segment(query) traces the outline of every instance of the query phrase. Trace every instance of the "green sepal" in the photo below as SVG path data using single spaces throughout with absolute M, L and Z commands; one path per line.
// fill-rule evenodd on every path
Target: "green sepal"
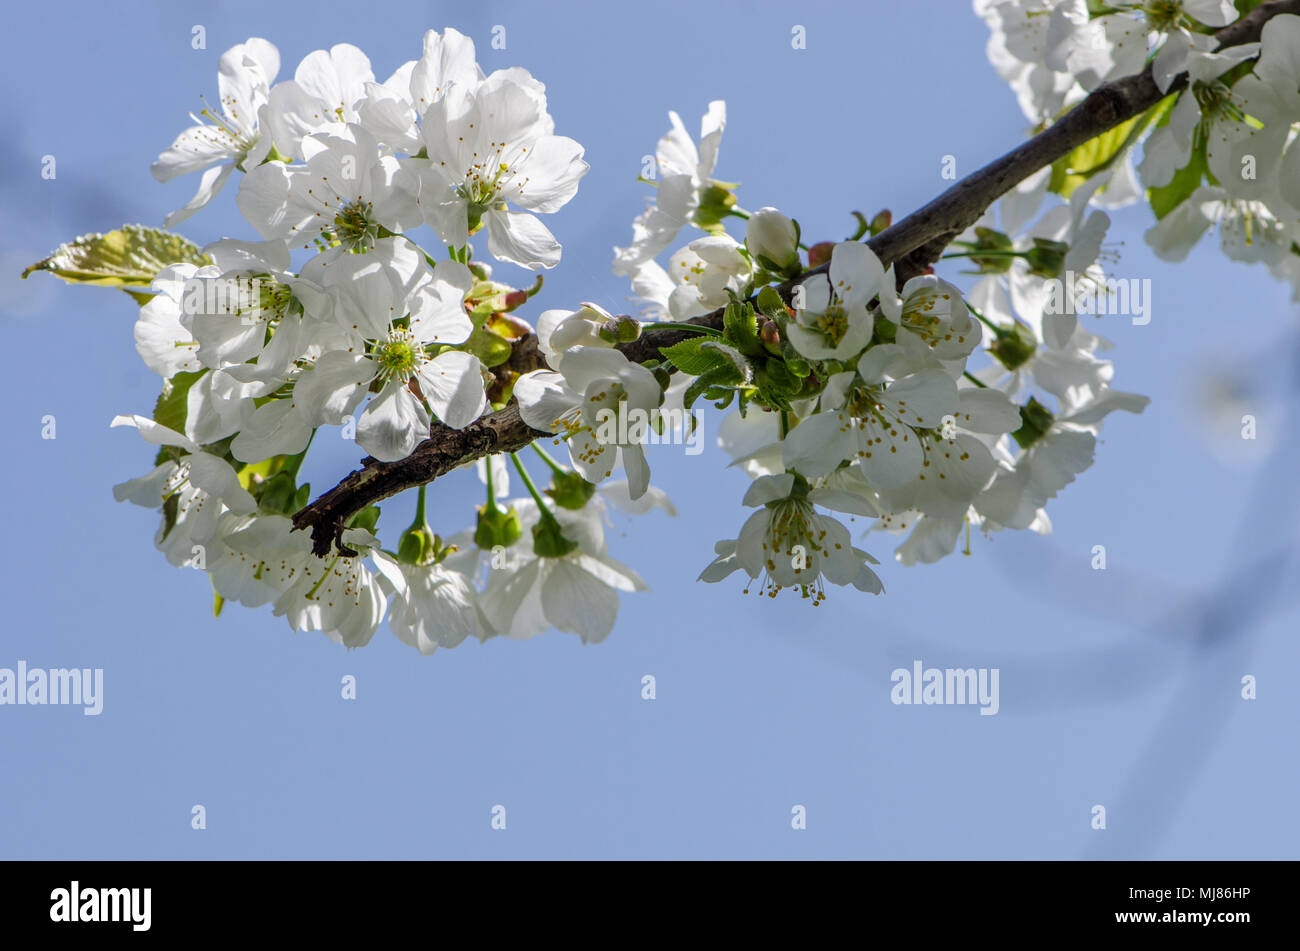
M 553 472 L 551 482 L 545 493 L 560 507 L 571 510 L 580 510 L 586 507 L 597 487 L 583 478 L 579 473 L 572 471 L 561 472 Z

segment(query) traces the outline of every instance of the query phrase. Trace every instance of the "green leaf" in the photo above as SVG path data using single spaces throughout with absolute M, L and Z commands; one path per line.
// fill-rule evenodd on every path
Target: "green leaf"
M 205 265 L 213 263 L 194 243 L 177 234 L 139 225 L 129 225 L 106 234 L 88 234 L 59 246 L 49 257 L 26 268 L 21 275 L 24 279 L 34 271 L 47 271 L 68 282 L 115 287 L 148 288 L 160 270 L 169 265 L 183 263 Z
M 153 420 L 161 425 L 184 434 L 187 415 L 187 399 L 190 388 L 201 376 L 208 372 L 206 368 L 199 371 L 181 371 L 164 383 L 163 389 L 156 403 L 153 413 Z
M 1075 189 L 1090 178 L 1106 170 L 1126 153 L 1150 123 L 1170 107 L 1175 97 L 1166 97 L 1146 111 L 1085 142 L 1052 164 L 1049 190 L 1068 199 Z
M 1177 172 L 1166 186 L 1146 189 L 1148 200 L 1157 218 L 1161 219 L 1184 201 L 1200 187 L 1208 171 L 1208 165 L 1204 144 L 1202 142 L 1193 152 L 1188 164 Z
M 706 340 L 700 344 L 700 353 L 720 354 L 727 362 L 719 365 L 721 369 L 730 368 L 735 378 L 732 382 L 739 383 L 746 381 L 751 375 L 749 364 L 744 355 L 737 349 L 727 344 L 714 340 Z
M 687 410 L 691 409 L 695 401 L 702 395 L 708 395 L 710 399 L 722 399 L 728 394 L 729 388 L 739 382 L 732 368 L 726 364 L 714 368 L 697 377 L 687 388 L 684 394 L 684 405 Z
M 251 493 L 254 485 L 266 481 L 270 476 L 279 471 L 284 461 L 287 457 L 283 455 L 276 455 L 259 462 L 246 464 L 239 468 L 237 474 L 238 481 L 243 488 Z
M 789 316 L 784 301 L 774 287 L 766 286 L 757 294 L 756 303 L 758 311 L 773 319 L 784 319 Z
M 762 344 L 758 336 L 757 319 L 752 305 L 745 302 L 732 302 L 724 309 L 724 332 L 727 339 L 735 344 L 741 352 L 752 355 L 762 352 Z
M 691 338 L 666 348 L 661 351 L 666 358 L 682 371 L 693 376 L 699 376 L 716 367 L 723 365 L 727 359 L 725 355 L 717 351 L 704 350 L 703 346 L 709 338 L 701 336 Z

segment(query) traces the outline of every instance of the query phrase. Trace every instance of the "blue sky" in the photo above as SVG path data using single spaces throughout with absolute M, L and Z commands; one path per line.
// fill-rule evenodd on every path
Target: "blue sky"
M 745 480 L 710 443 L 719 418 L 704 418 L 710 448 L 696 457 L 669 446 L 650 452 L 654 476 L 682 513 L 615 524 L 610 553 L 636 566 L 654 590 L 624 600 L 616 631 L 598 647 L 554 632 L 528 642 L 490 641 L 422 657 L 382 630 L 368 648 L 348 653 L 317 634 L 296 635 L 268 612 L 232 608 L 213 620 L 206 577 L 169 566 L 152 545 L 154 515 L 113 501 L 110 486 L 147 470 L 153 455 L 132 432 L 107 428 L 114 413 L 149 412 L 158 387 L 132 346 L 133 304 L 122 294 L 15 275 L 69 236 L 137 221 L 154 225 L 192 194 L 192 179 L 157 185 L 147 167 L 214 87 L 220 51 L 255 34 L 280 46 L 283 79 L 305 53 L 343 41 L 362 46 L 382 76 L 419 53 L 423 30 L 453 26 L 475 37 L 484 68 L 524 65 L 546 84 L 558 131 L 584 143 L 591 168 L 574 201 L 547 222 L 566 247 L 537 310 L 591 300 L 622 308 L 628 288 L 608 271 L 612 245 L 626 243 L 643 195 L 634 178 L 675 108 L 693 130 L 710 99 L 727 99 L 728 119 L 717 176 L 740 183 L 743 206 L 775 205 L 799 218 L 807 239 L 842 239 L 852 210 L 907 212 L 940 191 L 943 155 L 964 175 L 1019 142 L 1024 120 L 984 56 L 985 28 L 963 0 L 917 5 L 876 1 L 859 4 L 384 4 L 382 17 L 343 3 L 64 4 L 56 22 L 34 4 L 13 8 L 0 59 L 5 137 L 0 147 L 0 326 L 4 326 L 9 452 L 0 480 L 7 501 L 6 620 L 0 666 L 103 667 L 104 711 L 96 718 L 69 707 L 0 707 L 0 858 L 826 857 L 935 858 L 1285 858 L 1297 855 L 1295 732 L 1298 719 L 1295 564 L 1270 557 L 1288 550 L 1297 526 L 1286 399 L 1294 398 L 1295 310 L 1286 287 L 1202 244 L 1182 266 L 1156 261 L 1141 240 L 1151 214 L 1138 207 L 1115 215 L 1116 275 L 1153 280 L 1151 324 L 1110 319 L 1099 331 L 1115 342 L 1116 386 L 1152 397 L 1147 413 L 1108 421 L 1095 465 L 1052 506 L 1053 535 L 1003 535 L 936 566 L 902 568 L 884 539 L 870 537 L 888 594 L 878 598 L 836 589 L 822 606 L 741 595 L 741 583 L 696 584 L 716 539 L 736 535 Z M 920 658 L 927 666 L 999 668 L 1002 710 L 984 718 L 972 707 L 891 705 L 890 671 Z M 441 482 L 430 498 L 435 529 L 450 533 L 466 525 L 482 489 L 467 475 Z M 1207 381 L 1227 375 L 1260 436 L 1247 442 L 1203 412 Z M 252 235 L 233 207 L 233 188 L 181 229 L 198 242 Z M 304 471 L 319 492 L 355 466 L 360 453 L 342 440 L 314 451 Z M 410 520 L 407 498 L 384 510 L 389 530 Z M 1239 698 L 1245 674 L 1258 677 L 1258 700 Z M 1093 805 L 1107 807 L 1107 830 L 1089 828 Z M 57 179 L 40 179 L 41 156 L 56 156 Z M 807 807 L 807 830 L 790 828 L 793 805 Z M 357 678 L 357 700 L 340 698 L 342 676 Z M 640 699 L 644 674 L 656 676 L 657 699 Z M 57 439 L 40 439 L 44 415 L 57 417 Z M 206 807 L 207 829 L 190 829 L 193 805 Z M 1107 570 L 1090 568 L 1096 544 L 1107 546 Z M 207 50 L 191 49 L 193 25 L 206 27 Z M 506 27 L 506 50 L 490 48 L 492 26 Z M 791 49 L 793 26 L 806 27 L 807 50 Z M 508 809 L 504 832 L 489 825 L 496 804 Z

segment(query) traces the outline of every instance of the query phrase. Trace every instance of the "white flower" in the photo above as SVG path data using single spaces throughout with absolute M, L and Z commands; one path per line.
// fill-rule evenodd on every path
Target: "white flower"
M 590 505 L 578 511 L 557 508 L 553 515 L 563 529 L 563 535 L 578 547 L 559 557 L 540 556 L 534 546 L 532 529 L 542 517 L 534 500 L 527 498 L 512 502 L 524 531 L 521 541 L 506 551 L 506 564 L 492 568 L 480 601 L 485 615 L 496 633 L 516 639 L 530 638 L 551 628 L 580 635 L 584 643 L 600 642 L 612 631 L 619 607 L 619 592 L 647 591 L 646 584 L 636 572 L 607 555 L 599 507 Z
M 746 286 L 752 274 L 752 264 L 740 251 L 740 245 L 727 234 L 698 238 L 673 254 L 669 262 L 668 275 L 675 286 L 668 301 L 670 311 L 674 319 L 682 321 L 708 313 L 727 304 L 732 298 L 728 290 L 739 295 Z
M 673 241 L 682 227 L 689 223 L 699 206 L 701 190 L 707 187 L 715 169 L 720 142 L 726 121 L 725 101 L 711 101 L 701 123 L 700 143 L 698 149 L 676 112 L 669 112 L 672 129 L 659 141 L 656 153 L 656 165 L 659 177 L 655 204 L 646 209 L 633 224 L 633 245 L 615 250 L 614 274 L 632 276 L 642 264 L 653 259 Z
M 154 178 L 163 183 L 184 174 L 205 168 L 198 190 L 189 203 L 166 217 L 165 226 L 170 228 L 185 220 L 207 204 L 221 189 L 235 168 L 258 164 L 269 151 L 271 143 L 259 127 L 259 113 L 268 100 L 269 87 L 279 70 L 279 53 L 274 45 L 260 38 L 251 38 L 227 51 L 220 59 L 218 81 L 220 97 L 220 111 L 205 108 L 201 114 L 211 122 L 204 122 L 194 115 L 195 125 L 185 130 L 151 167 Z
M 1064 400 L 1072 389 L 1085 386 L 1095 391 L 1110 382 L 1113 376 L 1113 364 L 1096 356 L 1096 351 L 1111 346 L 1107 342 L 1085 330 L 1074 314 L 1047 315 L 1043 311 L 1043 299 L 1038 297 L 1036 309 L 1031 309 L 1020 319 L 997 275 L 989 275 L 977 282 L 970 292 L 971 304 L 979 309 L 987 320 L 1005 329 L 1011 345 L 995 339 L 993 349 L 1003 348 L 998 360 L 976 373 L 978 379 L 1017 399 L 1032 385 Z M 1020 352 L 1017 347 L 1032 347 L 1032 352 Z M 1022 325 L 1018 334 L 1013 327 Z
M 395 595 L 390 606 L 388 618 L 389 627 L 402 642 L 426 655 L 431 654 L 439 647 L 450 648 L 457 646 L 469 636 L 482 637 L 484 633 L 480 620 L 477 592 L 466 576 L 444 564 L 413 565 L 403 563 L 398 566 L 407 586 Z
M 186 282 L 180 321 L 198 344 L 197 358 L 206 367 L 217 369 L 256 360 L 262 371 L 284 374 L 298 353 L 294 329 L 297 316 L 305 307 L 316 311 L 324 306 L 324 291 L 316 284 L 289 273 L 290 254 L 284 241 L 252 242 L 223 239 L 204 249 L 216 264 L 193 274 Z M 269 349 L 269 359 L 262 358 Z
M 642 320 L 646 322 L 664 321 L 672 319 L 669 303 L 675 285 L 664 269 L 656 261 L 647 261 L 640 265 L 632 276 L 631 285 L 634 296 L 630 299 L 640 303 L 638 311 Z
M 134 330 L 137 351 L 148 368 L 168 380 L 179 373 L 201 370 L 203 365 L 198 356 L 199 344 L 182 322 L 182 311 L 187 282 L 199 275 L 216 277 L 220 270 L 211 266 L 201 268 L 192 264 L 177 264 L 162 268 L 150 286 L 155 296 L 142 306 Z
M 280 83 L 270 90 L 266 115 L 267 128 L 280 152 L 293 158 L 304 159 L 303 140 L 305 136 L 324 131 L 339 133 L 345 124 L 359 121 L 358 104 L 365 98 L 367 86 L 375 80 L 369 60 L 360 49 L 350 44 L 337 44 L 328 51 L 316 50 L 304 58 L 297 67 L 293 80 Z
M 633 499 L 641 497 L 649 486 L 649 469 L 642 444 L 652 411 L 658 408 L 663 391 L 650 371 L 630 361 L 620 350 L 580 346 L 568 350 L 561 363 L 561 372 L 533 371 L 518 378 L 513 391 L 519 404 L 521 417 L 533 428 L 561 435 L 566 441 L 573 466 L 589 481 L 597 484 L 609 476 L 620 457 L 629 479 Z
M 892 265 L 880 285 L 880 310 L 897 327 L 896 342 L 910 352 L 930 355 L 941 361 L 964 361 L 982 339 L 980 326 L 972 320 L 960 290 L 951 284 L 932 275 L 921 275 L 907 281 L 901 292 L 895 292 L 894 270 Z
M 1211 225 L 1218 225 L 1223 252 L 1231 259 L 1250 262 L 1261 261 L 1274 267 L 1287 259 L 1293 243 L 1300 238 L 1300 216 L 1279 197 L 1273 197 L 1270 202 L 1236 198 L 1220 187 L 1202 186 L 1145 232 L 1145 239 L 1159 258 L 1169 261 L 1182 261 Z M 1288 216 L 1284 219 L 1277 215 L 1283 209 Z
M 487 227 L 489 252 L 499 259 L 532 269 L 554 267 L 560 259 L 560 244 L 535 215 L 555 212 L 572 198 L 589 167 L 582 159 L 584 148 L 571 138 L 553 135 L 553 121 L 547 112 L 543 87 L 524 70 L 515 68 L 495 72 L 474 88 L 455 86 L 427 109 L 421 128 L 429 160 L 411 165 L 419 178 L 419 204 L 426 221 L 450 247 L 463 247 L 483 223 Z
M 985 20 L 991 32 L 986 51 L 988 58 L 999 74 L 1011 87 L 1025 116 L 1036 125 L 1045 123 L 1061 113 L 1067 104 L 1081 100 L 1085 94 L 1072 75 L 1050 69 L 1043 61 L 1049 17 L 1056 0 L 974 0 L 975 12 Z
M 565 353 L 576 346 L 611 348 L 615 345 L 601 336 L 599 332 L 604 323 L 612 319 L 612 315 L 596 304 L 584 303 L 579 311 L 549 310 L 544 312 L 537 318 L 536 329 L 539 349 L 545 357 L 548 366 L 556 370 Z
M 1241 95 L 1216 82 L 1217 78 L 1240 62 L 1258 55 L 1261 46 L 1257 43 L 1243 44 L 1218 51 L 1211 50 L 1212 37 L 1196 36 L 1186 61 L 1190 88 L 1180 93 L 1166 123 L 1153 130 L 1143 146 L 1143 160 L 1138 169 L 1143 184 L 1149 188 L 1162 187 L 1169 184 L 1177 170 L 1187 165 L 1198 137 L 1208 134 L 1211 141 L 1215 140 L 1213 125 L 1232 114 L 1230 108 Z M 1206 114 L 1202 115 L 1202 99 L 1206 106 Z M 1219 136 L 1217 141 L 1226 141 L 1226 136 Z
M 377 459 L 391 462 L 405 457 L 427 436 L 430 420 L 424 401 L 445 425 L 460 429 L 479 417 L 487 405 L 480 363 L 474 355 L 452 349 L 430 356 L 430 347 L 461 342 L 472 327 L 462 305 L 472 280 L 466 268 L 454 261 L 440 262 L 422 293 L 404 302 L 412 308 L 408 327 L 391 326 L 383 337 L 370 341 L 366 353 L 338 350 L 326 352 L 296 380 L 294 395 L 307 426 L 337 425 L 358 406 L 373 382 L 380 388 L 357 421 L 356 441 Z M 388 315 L 392 306 L 392 286 L 389 273 L 381 267 L 353 277 L 359 313 Z M 414 310 L 416 299 L 426 303 Z
M 275 602 L 316 559 L 310 551 L 310 540 L 303 532 L 293 532 L 289 518 L 276 515 L 258 515 L 242 516 L 227 512 L 220 518 L 208 559 L 208 569 L 214 589 L 225 599 L 249 607 L 258 607 Z
M 878 563 L 867 552 L 854 548 L 848 530 L 835 518 L 817 513 L 815 505 L 833 508 L 840 502 L 838 495 L 808 488 L 807 483 L 788 473 L 760 477 L 748 488 L 743 505 L 759 508 L 744 524 L 738 539 L 719 542 L 714 550 L 718 557 L 700 574 L 700 581 L 718 582 L 740 568 L 752 579 L 760 579 L 760 592 L 774 598 L 782 589 L 794 588 L 817 604 L 825 598 L 824 581 L 873 593 L 883 592 L 881 581 L 867 565 Z
M 958 390 L 950 375 L 933 360 L 907 352 L 900 344 L 872 346 L 860 359 L 856 370 L 832 375 L 821 397 L 821 411 L 803 420 L 789 432 L 783 445 L 785 465 L 812 479 L 826 475 L 846 460 L 857 460 L 868 482 L 876 489 L 896 488 L 916 479 L 926 460 L 918 429 L 938 430 L 944 417 L 957 412 Z
M 1294 208 L 1300 208 L 1300 148 L 1293 144 L 1292 126 L 1300 116 L 1300 62 L 1295 54 L 1300 45 L 1300 16 L 1288 15 L 1273 16 L 1263 27 L 1260 44 L 1260 57 L 1251 74 L 1242 77 L 1228 92 L 1216 86 L 1211 97 L 1203 97 L 1203 114 L 1207 112 L 1219 120 L 1212 124 L 1206 147 L 1209 169 L 1229 195 L 1240 198 L 1268 200 L 1267 193 L 1273 191 Z
M 832 252 L 829 275 L 817 274 L 807 279 L 795 290 L 795 319 L 787 324 L 786 332 L 791 344 L 804 357 L 815 360 L 831 359 L 852 360 L 865 348 L 871 339 L 874 323 L 866 305 L 883 290 L 884 269 L 874 252 L 863 243 L 845 242 L 836 245 Z
M 1162 92 L 1167 90 L 1174 77 L 1184 70 L 1191 45 L 1190 27 L 1204 26 L 1221 27 L 1236 19 L 1238 14 L 1231 0 L 1174 0 L 1149 4 L 1117 2 L 1113 10 L 1093 16 L 1086 0 L 1062 0 L 1054 8 L 1048 24 L 1044 61 L 1050 68 L 1073 74 L 1088 91 L 1109 80 L 1139 72 L 1147 56 L 1150 41 L 1163 43 L 1153 65 L 1153 77 Z
M 1016 456 L 1012 465 L 999 468 L 992 482 L 974 504 L 980 514 L 1002 526 L 1015 529 L 1029 528 L 1045 504 L 1092 464 L 1097 434 L 1104 416 L 1118 409 L 1140 414 L 1149 402 L 1147 397 L 1104 388 L 1098 391 L 1077 393 L 1073 401 L 1064 402 L 1059 413 L 1050 416 L 1038 437 Z
M 372 248 L 385 232 L 400 233 L 419 224 L 421 219 L 413 192 L 403 185 L 397 158 L 381 154 L 376 138 L 358 124 L 348 124 L 335 132 L 310 135 L 301 140 L 306 166 L 286 166 L 278 162 L 269 162 L 249 172 L 241 183 L 236 202 L 242 214 L 266 240 L 284 239 L 293 247 L 304 247 L 321 237 L 337 242 L 345 249 L 363 251 Z
M 118 415 L 111 423 L 111 427 L 132 426 L 149 442 L 182 450 L 176 459 L 165 460 L 144 476 L 114 486 L 115 499 L 151 508 L 158 508 L 171 500 L 168 513 L 156 539 L 157 545 L 174 565 L 187 564 L 194 556 L 193 545 L 207 546 L 215 534 L 219 517 L 227 511 L 246 516 L 257 512 L 256 501 L 242 486 L 234 469 L 221 457 L 202 451 L 187 437 L 143 417 Z
M 379 548 L 378 539 L 363 529 L 353 528 L 343 531 L 342 543 L 359 552 L 356 556 L 335 555 L 328 558 L 318 558 L 308 552 L 303 558 L 302 532 L 280 537 L 286 560 L 296 561 L 298 569 L 290 584 L 274 601 L 273 615 L 284 616 L 294 631 L 320 631 L 333 641 L 349 648 L 366 646 L 383 620 L 390 593 L 405 589 L 405 580 L 397 562 Z M 232 548 L 237 546 L 236 538 L 226 540 Z M 367 554 L 374 567 L 366 565 Z M 253 551 L 266 551 L 260 546 Z

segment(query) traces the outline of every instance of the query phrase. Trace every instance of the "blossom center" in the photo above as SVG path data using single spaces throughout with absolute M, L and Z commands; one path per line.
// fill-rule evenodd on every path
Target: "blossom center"
M 335 235 L 344 246 L 364 248 L 373 247 L 379 232 L 378 223 L 372 220 L 373 203 L 357 198 L 340 204 L 336 212 L 333 223 Z
M 830 304 L 826 310 L 814 320 L 816 328 L 829 339 L 833 346 L 838 346 L 847 333 L 849 326 L 848 315 L 844 308 L 837 304 Z
M 387 339 L 376 346 L 372 356 L 378 367 L 378 375 L 385 384 L 391 381 L 405 382 L 412 376 L 423 361 L 423 354 L 410 331 L 399 329 L 393 329 Z

